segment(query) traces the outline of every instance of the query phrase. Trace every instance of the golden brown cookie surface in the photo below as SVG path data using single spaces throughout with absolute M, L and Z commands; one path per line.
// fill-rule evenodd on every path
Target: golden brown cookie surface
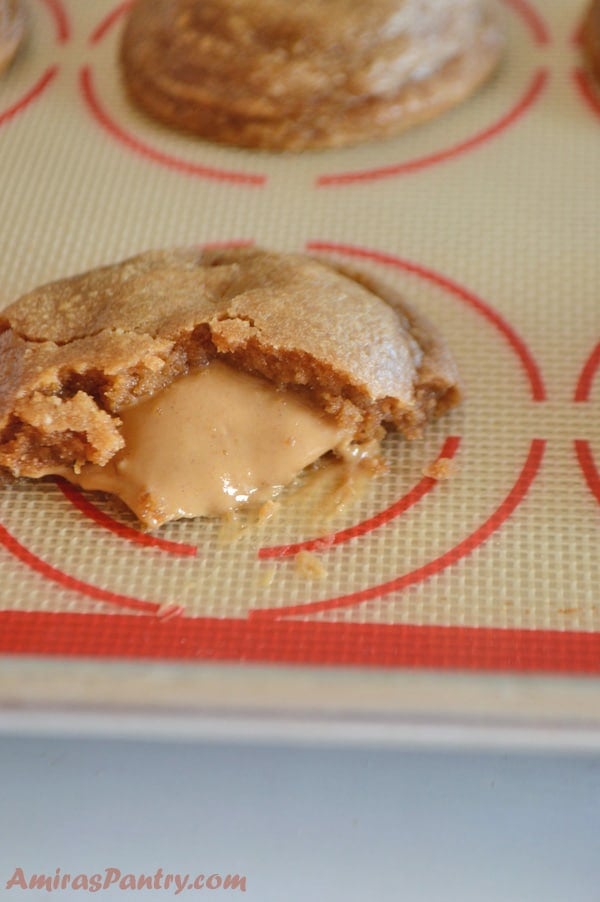
M 600 0 L 592 0 L 585 21 L 582 35 L 584 49 L 589 66 L 599 81 L 600 79 Z
M 0 74 L 10 64 L 25 34 L 25 15 L 22 7 L 21 0 L 0 0 Z
M 455 366 L 436 332 L 390 291 L 365 278 L 348 276 L 335 268 L 305 256 L 253 250 L 200 251 L 192 248 L 145 253 L 126 261 L 40 287 L 9 306 L 0 315 L 0 465 L 18 475 L 39 476 L 59 465 L 76 468 L 87 462 L 104 465 L 123 447 L 118 411 L 157 392 L 181 376 L 216 359 L 298 393 L 312 405 L 350 429 L 357 442 L 381 435 L 381 427 L 398 428 L 408 436 L 417 435 L 426 421 L 457 402 L 459 395 Z
M 504 43 L 493 0 L 370 0 L 369 4 L 358 0 L 307 0 L 296 4 L 274 0 L 137 0 L 130 14 L 122 41 L 121 58 L 125 82 L 133 101 L 160 121 L 210 139 L 240 146 L 285 150 L 340 146 L 391 135 L 428 118 L 463 100 L 495 69 Z

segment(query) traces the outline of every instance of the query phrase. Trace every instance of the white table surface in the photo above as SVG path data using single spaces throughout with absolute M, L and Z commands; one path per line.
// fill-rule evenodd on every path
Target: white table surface
M 112 887 L 96 892 L 6 888 L 19 866 L 28 880 L 32 874 L 103 874 L 111 867 L 125 874 L 220 874 L 235 873 L 246 876 L 246 891 L 215 889 L 179 893 L 190 898 L 241 898 L 263 902 L 297 902 L 301 900 L 405 902 L 580 902 L 600 900 L 600 757 L 595 753 L 471 750 L 428 744 L 390 748 L 335 744 L 146 740 L 20 734 L 16 731 L 0 737 L 0 899 L 171 898 L 176 888 L 133 891 Z

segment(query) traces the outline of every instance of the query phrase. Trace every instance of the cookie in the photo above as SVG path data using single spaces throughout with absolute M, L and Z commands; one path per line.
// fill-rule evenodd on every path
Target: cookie
M 8 67 L 16 53 L 25 33 L 25 15 L 22 7 L 21 0 L 0 0 L 0 73 Z
M 107 488 L 106 477 L 123 479 L 135 465 L 126 459 L 128 442 L 146 448 L 155 442 L 145 423 L 155 417 L 160 426 L 160 441 L 171 445 L 161 469 L 177 469 L 184 428 L 197 416 L 186 454 L 193 457 L 202 430 L 222 432 L 221 419 L 235 448 L 223 452 L 234 457 L 263 430 L 267 463 L 269 435 L 280 435 L 272 459 L 297 446 L 300 464 L 285 464 L 299 470 L 328 451 L 343 454 L 379 442 L 388 429 L 398 430 L 410 438 L 420 435 L 426 423 L 458 402 L 460 390 L 454 361 L 435 330 L 390 289 L 360 273 L 300 255 L 276 253 L 255 249 L 200 250 L 188 248 L 152 252 L 40 287 L 7 307 L 0 316 L 0 466 L 16 475 L 35 477 L 57 472 L 90 488 Z M 160 525 L 179 511 L 138 488 L 132 502 L 130 489 L 116 491 L 147 525 Z M 203 463 L 221 453 L 201 447 Z M 231 496 L 253 495 L 255 488 L 231 491 Z M 223 513 L 213 505 L 206 515 Z M 278 475 L 272 485 L 285 484 Z
M 600 79 L 600 0 L 593 0 L 589 8 L 584 23 L 582 34 L 583 47 L 589 67 L 599 81 Z
M 341 146 L 392 135 L 436 115 L 463 100 L 491 75 L 501 56 L 504 40 L 494 0 L 370 0 L 328 0 L 327 4 L 313 0 L 291 5 L 284 0 L 135 0 L 121 42 L 121 62 L 125 85 L 134 103 L 160 121 L 211 140 L 239 146 L 275 150 L 295 150 Z

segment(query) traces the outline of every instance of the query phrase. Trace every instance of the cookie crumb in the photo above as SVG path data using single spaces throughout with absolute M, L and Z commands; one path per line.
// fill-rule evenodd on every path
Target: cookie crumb
M 257 513 L 257 522 L 260 524 L 269 520 L 276 514 L 279 508 L 279 503 L 271 499 L 260 506 Z
M 170 603 L 162 604 L 156 613 L 156 618 L 162 621 L 170 620 L 174 618 L 182 616 L 186 609 L 181 605 Z
M 267 588 L 271 586 L 274 581 L 276 575 L 277 569 L 275 566 L 271 566 L 266 570 L 262 572 L 260 577 L 259 584 L 262 588 Z
M 436 480 L 442 480 L 450 478 L 456 471 L 455 463 L 451 458 L 441 457 L 427 466 L 423 470 L 423 475 Z
M 300 551 L 295 556 L 295 572 L 300 576 L 306 579 L 322 579 L 325 575 L 326 571 L 318 556 L 311 552 L 305 551 Z

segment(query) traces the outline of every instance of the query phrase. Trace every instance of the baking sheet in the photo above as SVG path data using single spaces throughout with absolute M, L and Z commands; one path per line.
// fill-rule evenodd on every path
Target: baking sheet
M 586 723 L 600 707 L 588 694 L 600 669 L 599 471 L 600 255 L 598 251 L 600 94 L 583 67 L 578 37 L 585 4 L 556 0 L 540 3 L 504 0 L 509 50 L 499 74 L 465 105 L 394 140 L 294 157 L 223 148 L 168 131 L 129 106 L 120 83 L 115 57 L 127 4 L 28 0 L 29 40 L 0 82 L 0 306 L 41 283 L 147 249 L 182 244 L 253 244 L 341 259 L 386 279 L 440 326 L 458 361 L 468 394 L 464 404 L 434 425 L 421 442 L 386 441 L 390 472 L 324 518 L 315 518 L 309 491 L 288 493 L 275 520 L 228 535 L 217 524 L 200 520 L 168 525 L 158 533 L 142 534 L 127 511 L 113 499 L 76 492 L 59 483 L 6 485 L 0 492 L 0 649 L 5 654 L 0 689 L 8 704 L 66 703 L 69 668 L 93 666 L 107 704 L 116 704 L 114 661 L 131 661 L 155 674 L 159 662 L 195 663 L 182 671 L 185 686 L 209 686 L 211 699 L 241 697 L 240 662 L 275 672 L 284 696 L 295 687 L 313 711 L 315 683 L 304 684 L 304 668 L 351 667 L 378 681 L 394 670 L 395 706 L 407 705 L 404 677 L 435 669 L 437 690 L 417 691 L 417 707 L 429 717 L 449 705 L 448 671 L 469 671 L 487 699 L 498 696 L 481 674 L 543 675 L 539 699 L 556 692 L 556 675 L 585 675 Z M 329 710 L 341 710 L 356 686 L 339 670 Z M 319 560 L 319 575 L 308 579 L 295 562 L 303 549 Z M 452 461 L 450 478 L 433 480 L 427 468 L 441 457 Z M 130 670 L 129 705 L 148 704 L 134 670 Z M 504 714 L 519 713 L 524 699 L 512 687 Z M 560 694 L 565 709 L 552 708 L 551 718 L 572 714 L 573 702 Z M 223 693 L 224 673 L 236 673 Z M 472 710 L 467 690 L 462 713 Z

